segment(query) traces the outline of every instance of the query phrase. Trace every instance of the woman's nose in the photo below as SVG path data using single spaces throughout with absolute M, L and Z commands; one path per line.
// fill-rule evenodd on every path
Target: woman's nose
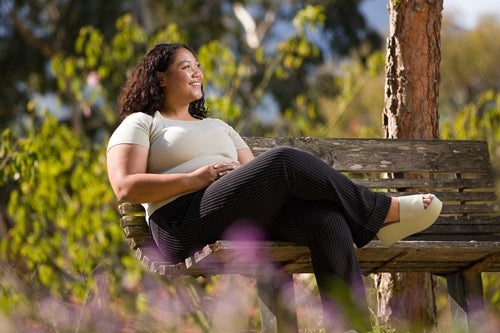
M 195 70 L 193 72 L 193 77 L 203 77 L 203 73 L 201 69 L 199 68 L 195 68 Z

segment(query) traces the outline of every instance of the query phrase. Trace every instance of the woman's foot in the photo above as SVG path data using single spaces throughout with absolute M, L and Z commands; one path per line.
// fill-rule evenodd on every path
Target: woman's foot
M 438 198 L 431 194 L 419 194 L 399 197 L 393 197 L 389 211 L 385 220 L 384 225 L 379 231 L 377 235 L 381 242 L 385 245 L 390 245 L 402 239 L 427 228 L 435 222 L 441 212 L 442 204 Z
M 391 197 L 391 205 L 388 213 L 385 220 L 384 219 L 384 224 L 390 224 L 388 223 L 398 222 L 400 219 L 400 211 L 399 206 L 401 197 Z M 428 207 L 434 197 L 434 195 L 429 193 L 427 194 L 422 194 L 422 202 L 425 210 Z

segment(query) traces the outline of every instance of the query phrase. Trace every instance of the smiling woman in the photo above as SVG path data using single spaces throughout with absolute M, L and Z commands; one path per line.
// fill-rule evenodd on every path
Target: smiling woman
M 160 44 L 151 50 L 139 63 L 125 86 L 118 103 L 119 113 L 125 117 L 108 142 L 107 158 L 109 179 L 115 193 L 120 200 L 142 204 L 146 211 L 146 219 L 156 244 L 167 261 L 180 261 L 216 240 L 246 237 L 251 233 L 258 240 L 267 239 L 293 242 L 310 247 L 313 266 L 327 320 L 337 320 L 337 309 L 342 309 L 343 319 L 336 322 L 361 331 L 368 331 L 370 324 L 362 278 L 353 243 L 362 248 L 377 234 L 382 242 L 389 244 L 426 228 L 435 221 L 441 211 L 441 202 L 431 194 L 392 198 L 382 193 L 371 192 L 368 188 L 357 185 L 319 158 L 307 152 L 289 147 L 275 147 L 256 157 L 242 138 L 232 127 L 221 120 L 207 117 L 202 88 L 203 74 L 193 51 L 183 44 Z
M 182 97 L 182 95 L 176 95 L 174 91 L 170 92 L 165 85 L 168 78 L 183 72 L 188 84 L 193 84 L 196 89 L 196 85 L 200 84 L 200 89 L 195 99 L 188 104 L 189 115 L 194 118 L 199 119 L 204 119 L 207 115 L 207 111 L 205 105 L 203 90 L 201 86 L 203 78 L 203 74 L 195 57 L 194 52 L 188 45 L 182 44 L 159 44 L 145 55 L 137 65 L 131 76 L 127 82 L 118 99 L 118 108 L 120 117 L 122 120 L 133 113 L 142 112 L 152 116 L 156 111 L 164 111 L 167 99 L 172 100 L 172 99 Z M 175 68 L 170 66 L 177 61 Z M 168 90 L 170 98 L 166 93 Z M 177 89 L 174 84 L 173 89 Z
M 196 119 L 190 114 L 185 112 L 185 108 L 191 101 L 201 99 L 203 96 L 202 86 L 203 76 L 199 63 L 191 51 L 185 48 L 180 48 L 176 53 L 173 62 L 165 72 L 156 72 L 161 86 L 167 94 L 165 96 L 164 109 L 160 111 L 162 115 L 170 119 L 187 120 L 192 120 Z

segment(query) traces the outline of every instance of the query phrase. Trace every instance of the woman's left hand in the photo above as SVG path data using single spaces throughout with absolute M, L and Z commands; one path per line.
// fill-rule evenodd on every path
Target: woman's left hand
M 242 165 L 238 162 L 219 162 L 215 164 L 214 165 L 214 169 L 218 170 L 217 171 L 217 175 L 218 175 L 217 179 L 235 170 L 241 166 Z

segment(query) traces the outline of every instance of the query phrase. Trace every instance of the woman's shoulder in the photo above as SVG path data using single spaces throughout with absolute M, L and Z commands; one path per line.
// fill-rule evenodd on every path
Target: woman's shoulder
M 226 122 L 223 120 L 219 118 L 213 118 L 208 117 L 203 119 L 203 121 L 207 123 L 211 123 L 216 125 L 226 127 L 230 127 L 230 125 Z
M 145 113 L 141 112 L 137 112 L 131 114 L 124 118 L 115 130 L 113 135 L 117 135 L 121 133 L 125 133 L 131 131 L 149 131 L 149 128 L 151 128 L 153 121 L 153 117 Z
M 124 121 L 128 119 L 130 121 L 150 121 L 150 123 L 153 119 L 153 116 L 150 115 L 143 112 L 136 112 L 127 116 L 124 120 Z
M 124 143 L 131 144 L 137 144 L 142 145 L 148 147 L 149 143 L 149 135 L 151 124 L 153 120 L 151 116 L 141 112 L 137 112 L 129 115 L 125 118 L 115 130 L 112 134 L 108 143 L 108 151 L 112 146 Z
M 151 125 L 153 121 L 153 117 L 152 116 L 142 112 L 136 112 L 129 115 L 124 119 L 122 121 L 120 125 L 121 127 L 136 126 L 145 126 L 147 127 Z

